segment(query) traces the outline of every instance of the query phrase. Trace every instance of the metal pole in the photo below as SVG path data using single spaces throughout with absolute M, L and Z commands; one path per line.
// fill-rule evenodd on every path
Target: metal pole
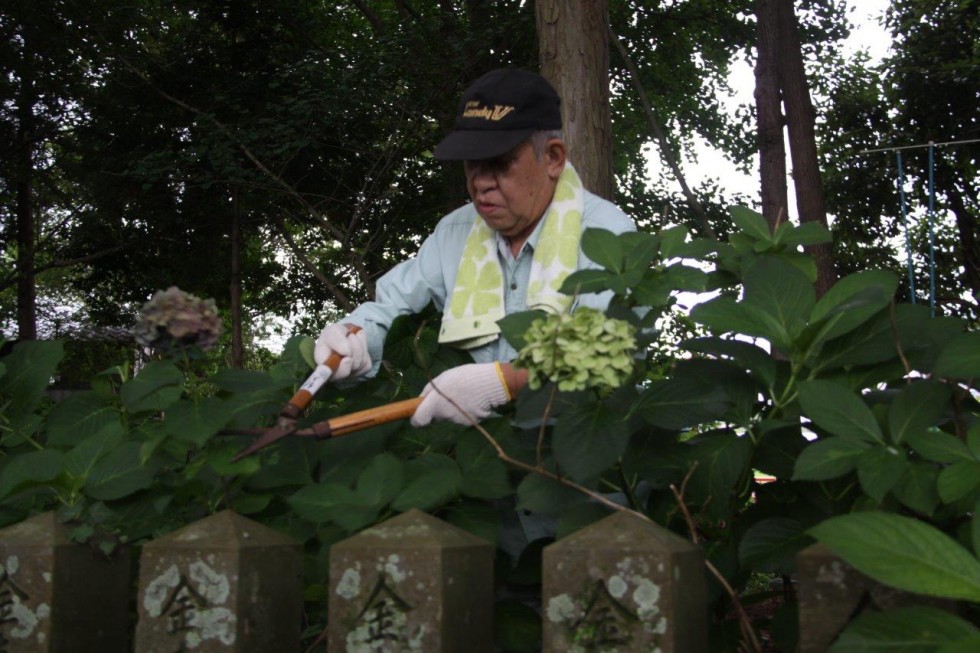
M 910 303 L 916 304 L 914 265 L 913 263 L 911 239 L 908 226 L 907 217 L 907 206 L 904 188 L 904 176 L 902 155 L 901 151 L 896 152 L 898 171 L 898 188 L 900 200 L 900 209 L 903 228 L 905 235 L 908 273 L 910 289 Z

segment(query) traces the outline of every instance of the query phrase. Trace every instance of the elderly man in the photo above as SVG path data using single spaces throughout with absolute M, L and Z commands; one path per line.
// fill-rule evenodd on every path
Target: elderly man
M 583 230 L 597 226 L 617 233 L 636 230 L 631 220 L 614 205 L 586 191 L 567 158 L 567 147 L 561 136 L 560 97 L 541 75 L 516 69 L 499 69 L 482 76 L 466 90 L 459 104 L 454 129 L 433 151 L 439 160 L 462 161 L 471 202 L 443 217 L 414 258 L 400 263 L 377 282 L 375 300 L 361 305 L 339 323 L 327 326 L 316 341 L 315 360 L 321 364 L 333 351 L 345 357 L 333 380 L 376 372 L 388 328 L 397 316 L 420 311 L 431 302 L 444 314 L 439 341 L 468 350 L 476 362 L 443 372 L 421 392 L 424 399 L 412 417 L 412 425 L 421 426 L 442 418 L 465 424 L 488 417 L 494 409 L 516 397 L 526 383 L 527 373 L 510 365 L 517 352 L 500 335 L 496 321 L 508 314 L 538 308 L 553 311 L 573 310 L 572 298 L 557 292 L 565 277 L 575 270 L 596 266 L 578 248 Z M 607 293 L 579 296 L 576 304 L 604 308 L 610 299 Z M 352 334 L 346 325 L 357 325 L 362 329 Z

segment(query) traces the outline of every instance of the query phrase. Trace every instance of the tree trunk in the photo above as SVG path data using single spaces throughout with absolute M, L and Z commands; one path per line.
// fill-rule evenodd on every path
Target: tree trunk
M 241 252 L 240 206 L 238 189 L 233 189 L 232 219 L 230 239 L 231 243 L 230 265 L 231 269 L 230 280 L 230 317 L 232 333 L 232 356 L 231 367 L 241 370 L 244 366 L 244 353 L 242 333 L 242 311 Z
M 33 195 L 33 154 L 35 93 L 32 74 L 26 58 L 27 49 L 25 45 L 25 57 L 19 94 L 17 144 L 16 214 L 17 218 L 17 265 L 18 275 L 16 299 L 17 309 L 18 339 L 22 341 L 37 339 L 36 300 L 36 233 L 36 226 Z
M 959 188 L 953 183 L 946 183 L 947 177 L 943 165 L 938 165 L 937 169 L 939 186 L 946 197 L 954 217 L 959 237 L 959 256 L 963 269 L 963 282 L 960 290 L 971 292 L 974 304 L 980 304 L 980 240 L 978 236 L 980 229 L 976 215 L 970 211 Z
M 565 139 L 569 146 L 570 157 L 586 188 L 611 201 L 615 187 L 612 164 L 612 142 L 609 86 L 608 0 L 536 0 L 536 18 L 541 72 L 555 87 L 561 97 Z
M 778 62 L 779 80 L 786 115 L 797 207 L 800 223 L 817 222 L 827 227 L 825 200 L 815 140 L 815 112 L 808 89 L 802 55 L 802 50 L 792 0 L 778 0 L 775 4 L 778 11 Z M 817 269 L 815 288 L 818 299 L 834 285 L 837 278 L 830 243 L 807 246 L 806 251 L 814 257 Z
M 783 138 L 783 117 L 781 105 L 777 59 L 778 53 L 778 15 L 775 4 L 781 0 L 757 0 L 755 7 L 757 23 L 757 49 L 758 53 L 755 71 L 756 86 L 754 92 L 757 114 L 757 132 L 759 155 L 762 213 L 773 231 L 778 221 L 786 219 L 788 201 L 786 177 L 785 152 Z

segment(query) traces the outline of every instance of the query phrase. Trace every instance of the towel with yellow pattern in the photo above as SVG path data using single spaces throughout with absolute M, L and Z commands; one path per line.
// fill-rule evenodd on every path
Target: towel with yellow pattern
M 471 349 L 496 340 L 499 336 L 498 320 L 504 317 L 504 276 L 497 253 L 496 234 L 474 210 L 474 222 L 466 241 L 450 300 L 444 311 L 439 341 L 464 349 Z M 558 180 L 554 196 L 544 216 L 540 236 L 533 253 L 526 304 L 529 310 L 540 309 L 555 313 L 568 310 L 573 298 L 558 291 L 567 276 L 577 268 L 584 197 L 581 180 L 571 164 L 567 163 Z

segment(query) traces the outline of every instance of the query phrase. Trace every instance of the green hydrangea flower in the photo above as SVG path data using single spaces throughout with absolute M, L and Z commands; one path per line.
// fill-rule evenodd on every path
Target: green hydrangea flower
M 625 321 L 606 317 L 602 312 L 588 308 L 580 308 L 572 314 L 563 313 L 533 320 L 525 335 L 526 344 L 519 353 L 514 365 L 529 370 L 528 384 L 533 389 L 539 388 L 548 381 L 555 382 L 562 391 L 582 390 L 587 388 L 612 389 L 620 386 L 630 377 L 634 362 L 633 355 L 636 348 L 635 327 Z

